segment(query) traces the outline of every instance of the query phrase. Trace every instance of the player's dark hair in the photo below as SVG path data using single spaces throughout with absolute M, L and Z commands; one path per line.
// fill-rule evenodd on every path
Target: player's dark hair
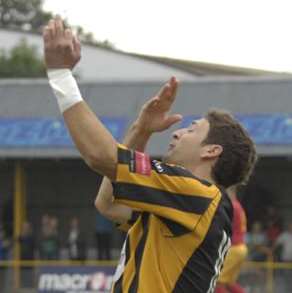
M 207 137 L 203 142 L 203 144 L 217 144 L 222 146 L 223 150 L 212 169 L 212 177 L 217 184 L 225 188 L 234 185 L 241 184 L 245 184 L 248 180 L 254 168 L 257 158 L 255 145 L 247 132 L 231 114 L 225 111 L 219 110 L 210 110 L 205 117 L 208 120 L 210 127 Z

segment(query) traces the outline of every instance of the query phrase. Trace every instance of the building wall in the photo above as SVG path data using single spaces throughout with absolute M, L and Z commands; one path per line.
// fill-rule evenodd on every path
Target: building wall
M 81 80 L 92 81 L 151 81 L 168 79 L 172 75 L 176 75 L 182 80 L 195 80 L 194 76 L 181 70 L 175 69 L 166 65 L 156 63 L 143 59 L 114 51 L 93 46 L 83 45 L 82 48 L 82 58 L 76 69 L 77 74 Z M 35 46 L 39 55 L 42 56 L 43 52 L 43 43 L 41 35 L 27 33 L 0 29 L 0 39 L 5 41 L 0 44 L 1 48 L 8 50 L 19 44 L 20 40 L 25 39 L 31 45 Z
M 202 78 L 192 82 L 185 82 L 181 84 L 173 111 L 185 115 L 201 115 L 211 108 L 223 108 L 235 113 L 249 114 L 272 113 L 291 113 L 292 105 L 291 93 L 292 89 L 292 79 L 284 78 L 261 77 L 253 78 L 248 77 L 236 78 L 227 78 L 229 79 Z M 120 116 L 129 118 L 129 121 L 133 121 L 144 102 L 158 91 L 161 86 L 160 82 L 117 82 L 113 83 L 80 83 L 82 94 L 93 110 L 101 116 L 115 117 Z M 60 117 L 59 109 L 46 80 L 30 80 L 16 81 L 10 80 L 8 81 L 0 81 L 0 98 L 1 102 L 0 117 Z M 153 137 L 149 146 L 149 152 L 159 156 L 166 150 L 172 129 Z M 266 155 L 275 155 L 292 154 L 291 148 L 283 146 L 260 146 L 259 152 Z M 68 155 L 76 157 L 77 153 L 68 149 Z M 5 153 L 0 150 L 1 156 Z
M 212 78 L 201 78 L 191 82 L 183 82 L 179 88 L 177 100 L 172 110 L 180 112 L 185 115 L 194 114 L 198 115 L 212 107 L 224 108 L 236 113 L 263 113 L 288 112 L 292 107 L 291 91 L 292 89 L 292 79 L 288 78 L 255 77 L 251 78 L 249 77 L 233 78 L 224 79 Z M 134 117 L 141 106 L 147 99 L 157 93 L 163 83 L 159 82 L 116 82 L 90 83 L 80 82 L 81 91 L 84 97 L 94 110 L 101 115 L 124 116 Z M 5 117 L 54 117 L 59 116 L 59 112 L 51 90 L 48 85 L 47 80 L 38 80 L 4 80 L 0 81 L 0 97 L 1 101 L 0 116 Z

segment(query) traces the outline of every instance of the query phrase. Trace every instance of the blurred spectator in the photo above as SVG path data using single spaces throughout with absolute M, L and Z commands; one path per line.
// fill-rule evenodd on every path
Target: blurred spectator
M 5 232 L 2 226 L 0 226 L 0 261 L 4 261 L 8 259 L 10 246 L 10 242 L 7 238 L 5 234 Z M 4 289 L 5 287 L 6 282 L 7 284 L 7 279 L 8 271 L 6 267 L 4 266 L 0 266 L 0 291 L 3 292 L 8 292 Z
M 57 217 L 51 217 L 49 221 L 49 226 L 52 234 L 58 235 L 58 228 L 59 222 Z
M 255 222 L 252 226 L 251 231 L 247 233 L 246 238 L 246 242 L 248 246 L 249 250 L 249 258 L 254 261 L 265 261 L 270 254 L 271 256 L 271 249 L 268 248 L 268 243 L 267 238 L 262 228 L 262 226 L 260 222 Z
M 0 227 L 0 261 L 3 260 L 7 260 L 8 258 L 9 250 L 10 246 L 10 242 L 7 238 L 5 234 L 4 228 Z
M 271 220 L 272 221 L 269 221 L 267 226 L 266 233 L 267 238 L 269 245 L 269 246 L 273 246 L 275 243 L 277 239 L 281 232 L 281 229 L 279 225 L 275 222 Z
M 3 229 L 5 234 L 8 239 L 12 239 L 13 237 L 13 232 L 14 214 L 14 204 L 13 197 L 9 197 L 9 199 L 4 202 L 2 215 L 0 216 L 2 217 Z
M 50 224 L 51 219 L 49 215 L 48 214 L 44 214 L 42 217 L 41 222 L 41 231 L 40 233 L 44 235 L 45 235 L 49 234 L 51 229 Z
M 46 214 L 42 218 L 42 227 L 40 240 L 39 244 L 40 256 L 42 259 L 51 260 L 55 260 L 59 258 L 59 248 L 58 227 L 58 219 L 55 217 L 51 217 Z
M 84 237 L 81 232 L 80 230 L 79 223 L 79 219 L 75 217 L 71 219 L 70 225 L 70 229 L 68 239 L 69 256 L 71 260 L 85 260 L 86 256 L 85 255 L 85 246 Z
M 21 260 L 33 260 L 34 258 L 35 242 L 34 238 L 31 224 L 28 222 L 24 222 L 22 226 L 22 230 L 18 240 L 19 240 L 20 246 L 20 256 Z M 33 270 L 31 266 L 23 266 L 21 270 L 21 286 L 24 288 L 32 288 L 33 286 Z
M 277 239 L 275 244 L 274 249 L 280 248 L 279 254 L 280 258 L 281 261 L 286 262 L 292 262 L 292 222 L 291 222 L 287 225 L 287 229 L 286 229 L 281 233 Z M 284 269 L 280 272 L 283 277 L 283 283 L 285 287 L 285 291 L 282 292 L 292 292 L 292 271 L 289 269 Z
M 276 240 L 280 234 L 281 232 L 282 226 L 282 222 L 278 212 L 276 208 L 272 206 L 268 206 L 265 215 L 266 215 L 265 218 L 264 223 L 267 223 L 266 230 L 266 234 L 269 245 L 272 246 L 274 245 Z
M 280 260 L 286 262 L 292 262 L 292 222 L 290 222 L 287 227 L 287 229 L 282 232 L 277 239 L 275 244 L 275 248 L 279 248 L 280 246 Z
M 97 212 L 96 215 L 96 236 L 98 255 L 98 259 L 101 260 L 110 260 L 111 258 L 111 248 L 112 250 L 111 241 L 111 236 L 113 228 L 112 223 L 112 222 L 107 219 Z
M 23 260 L 30 260 L 34 259 L 34 256 L 35 242 L 32 230 L 32 227 L 30 223 L 28 222 L 24 222 L 22 226 L 22 230 L 18 240 L 19 240 L 20 246 L 20 258 Z

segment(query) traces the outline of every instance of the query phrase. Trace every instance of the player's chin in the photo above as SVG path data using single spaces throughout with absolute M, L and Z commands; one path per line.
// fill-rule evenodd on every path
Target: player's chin
M 163 162 L 166 163 L 173 164 L 175 163 L 172 155 L 171 151 L 168 151 L 164 157 L 162 159 Z

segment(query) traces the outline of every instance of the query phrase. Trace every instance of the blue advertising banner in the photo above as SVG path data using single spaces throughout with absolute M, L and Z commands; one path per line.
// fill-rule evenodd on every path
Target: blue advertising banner
M 49 148 L 72 148 L 73 144 L 63 120 L 50 118 L 0 118 L 0 148 L 32 148 L 36 147 Z M 292 145 L 292 114 L 284 113 L 274 114 L 253 114 L 249 115 L 243 114 L 235 115 L 243 124 L 258 145 Z M 117 140 L 121 140 L 124 135 L 128 123 L 128 119 L 124 117 L 102 117 L 101 120 Z M 189 115 L 191 116 L 185 116 L 182 122 L 182 127 L 189 125 L 193 119 L 197 119 L 197 116 Z
M 37 284 L 38 293 L 106 293 L 110 292 L 114 273 L 116 267 L 108 266 L 97 266 L 92 267 L 88 266 L 68 267 L 61 267 L 41 267 L 39 271 L 38 278 L 38 286 Z
M 44 118 L 0 118 L 0 146 L 3 147 L 65 147 L 73 147 L 73 143 L 66 127 L 62 119 Z M 122 118 L 102 117 L 101 119 L 104 124 L 116 139 L 119 140 L 123 137 L 128 119 Z
M 261 145 L 292 145 L 292 114 L 277 113 L 275 114 L 255 114 L 247 115 L 241 114 L 235 115 L 237 119 L 241 122 L 250 134 L 254 140 L 256 144 Z M 185 117 L 182 122 L 182 127 L 186 127 L 190 124 L 192 120 L 200 118 L 198 116 L 194 116 L 190 115 Z

